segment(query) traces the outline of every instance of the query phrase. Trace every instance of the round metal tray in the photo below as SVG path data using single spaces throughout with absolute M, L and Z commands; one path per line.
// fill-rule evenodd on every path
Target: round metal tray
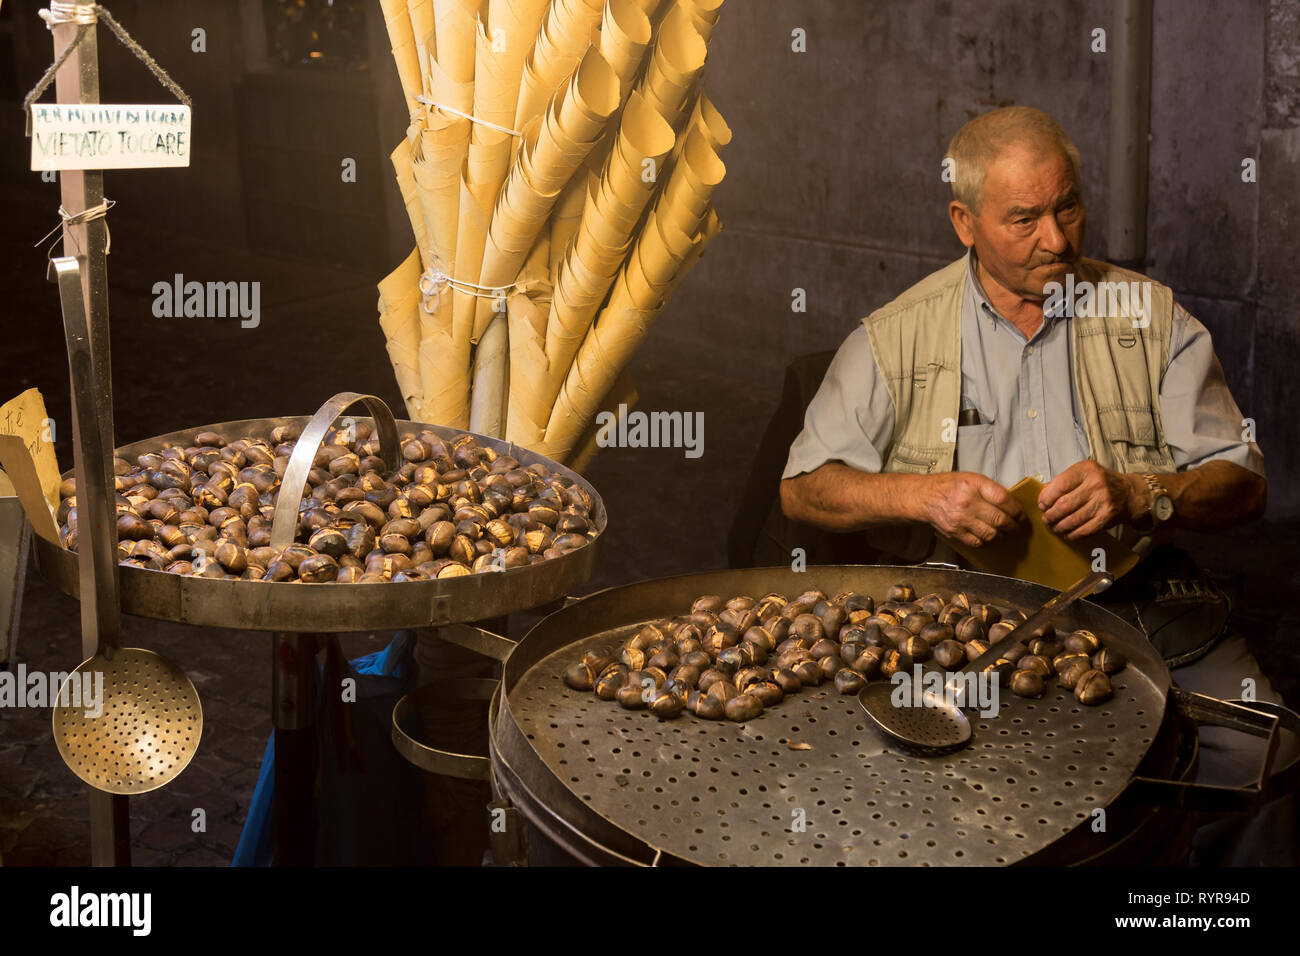
M 544 619 L 507 659 L 493 735 L 494 766 L 503 763 L 511 773 L 499 775 L 507 792 L 512 778 L 523 783 L 522 809 L 560 818 L 601 845 L 632 859 L 656 858 L 695 864 L 894 865 L 1003 865 L 1026 861 L 1090 822 L 1125 790 L 1163 726 L 1170 673 L 1143 635 L 1098 606 L 1082 602 L 1064 614 L 1059 627 L 1090 628 L 1129 659 L 1129 666 L 1113 678 L 1114 696 L 1101 706 L 1085 707 L 1054 683 L 1042 699 L 1028 701 L 1003 692 L 1000 714 L 990 719 L 971 711 L 973 739 L 969 748 L 945 756 L 923 757 L 906 754 L 874 730 L 854 695 L 840 695 L 829 685 L 800 692 L 744 724 L 702 721 L 688 714 L 667 722 L 567 688 L 561 673 L 589 647 L 620 642 L 646 620 L 684 613 L 695 596 L 706 593 L 759 596 L 772 590 L 792 595 L 814 585 L 832 593 L 849 588 L 881 597 L 888 585 L 908 579 L 922 592 L 964 590 L 1000 606 L 1032 612 L 1056 592 L 1035 584 L 971 572 L 896 567 L 817 567 L 800 574 L 782 568 L 719 572 L 648 582 L 599 593 Z
M 527 567 L 446 579 L 392 583 L 315 584 L 212 579 L 118 565 L 123 613 L 196 625 L 266 631 L 331 632 L 432 626 L 491 618 L 545 605 L 567 594 L 593 574 L 597 549 L 607 521 L 603 502 L 592 485 L 571 469 L 510 442 L 475 434 L 480 444 L 518 459 L 523 465 L 542 463 L 554 474 L 570 477 L 592 497 L 596 537 L 584 547 Z M 116 455 L 129 459 L 171 444 L 189 445 L 198 431 L 214 431 L 230 436 L 268 437 L 276 426 L 287 424 L 307 425 L 310 415 L 278 418 L 253 419 L 198 426 L 128 444 L 117 449 Z M 37 537 L 35 543 L 37 564 L 42 574 L 65 594 L 80 597 L 77 554 Z M 397 420 L 399 432 L 428 429 L 445 438 L 471 433 L 449 427 Z M 365 416 L 354 416 L 356 422 L 373 421 Z

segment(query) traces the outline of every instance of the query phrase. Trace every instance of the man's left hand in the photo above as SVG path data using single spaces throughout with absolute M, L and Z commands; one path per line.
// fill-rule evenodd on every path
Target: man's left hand
M 1048 483 L 1040 494 L 1038 503 L 1048 527 L 1061 536 L 1073 540 L 1134 519 L 1139 490 L 1131 479 L 1139 476 L 1123 474 L 1105 469 L 1093 460 L 1083 460 L 1071 466 Z

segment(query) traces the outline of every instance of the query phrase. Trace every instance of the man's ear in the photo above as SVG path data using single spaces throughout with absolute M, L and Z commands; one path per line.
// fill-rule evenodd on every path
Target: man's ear
M 954 199 L 949 205 L 948 210 L 953 228 L 962 244 L 968 248 L 974 246 L 974 214 L 965 204 Z

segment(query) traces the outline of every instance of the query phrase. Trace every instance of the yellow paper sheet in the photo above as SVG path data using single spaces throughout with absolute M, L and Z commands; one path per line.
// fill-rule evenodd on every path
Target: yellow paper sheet
M 0 459 L 35 531 L 48 541 L 58 544 L 57 527 L 53 513 L 59 502 L 58 490 L 60 477 L 52 439 L 51 424 L 39 389 L 30 388 L 0 407 Z
M 1068 541 L 1051 531 L 1044 522 L 1036 502 L 1043 487 L 1037 480 L 1026 477 L 1008 491 L 1020 504 L 1029 520 L 1014 531 L 997 537 L 994 541 L 980 548 L 971 548 L 957 541 L 945 538 L 946 543 L 978 570 L 1029 581 L 1064 590 L 1092 571 L 1097 548 L 1104 556 L 1104 569 L 1117 579 L 1137 565 L 1138 556 L 1112 535 L 1102 532 L 1077 541 Z

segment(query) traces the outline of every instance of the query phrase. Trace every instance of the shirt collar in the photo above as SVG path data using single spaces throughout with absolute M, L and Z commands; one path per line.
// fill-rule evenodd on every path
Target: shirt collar
M 973 246 L 968 250 L 967 261 L 968 268 L 967 279 L 967 286 L 975 304 L 979 316 L 995 320 L 999 319 L 1010 324 L 1010 320 L 1001 314 L 993 305 L 984 290 L 977 274 L 977 257 Z M 1060 317 L 1044 314 L 1044 324 L 1035 337 L 1051 328 Z

